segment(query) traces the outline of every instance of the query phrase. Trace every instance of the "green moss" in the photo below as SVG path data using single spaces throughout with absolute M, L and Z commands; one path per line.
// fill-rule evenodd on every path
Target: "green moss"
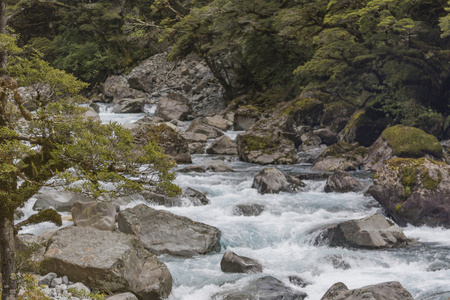
M 250 136 L 244 137 L 242 141 L 244 148 L 245 149 L 250 152 L 251 151 L 261 151 L 264 153 L 270 154 L 272 153 L 274 149 L 276 149 L 280 146 L 280 142 L 278 140 L 274 140 L 273 136 Z
M 350 132 L 351 128 L 353 128 L 362 124 L 366 124 L 372 121 L 371 120 L 366 114 L 365 111 L 358 111 L 360 112 L 355 112 L 351 117 L 344 130 L 344 135 L 346 135 Z
M 342 141 L 329 146 L 326 150 L 325 149 L 321 155 L 321 156 L 339 158 L 345 157 L 349 157 L 349 156 L 356 160 L 358 156 L 365 156 L 367 153 L 367 149 L 357 144 L 352 144 Z
M 396 213 L 397 212 L 401 209 L 402 205 L 403 204 L 397 204 L 395 208 Z
M 435 190 L 438 186 L 442 180 L 442 175 L 440 171 L 438 169 L 438 177 L 437 179 L 433 179 L 429 174 L 429 171 L 425 169 L 423 170 L 421 170 L 420 174 L 424 187 L 430 190 Z
M 419 129 L 413 127 L 409 127 L 401 125 L 396 126 L 390 127 L 383 131 L 382 136 L 393 150 L 393 154 L 400 157 L 409 157 L 413 158 L 417 157 L 421 157 L 426 154 L 430 154 L 437 157 L 441 157 L 444 149 L 437 139 L 437 138 Z
M 291 116 L 297 112 L 300 111 L 306 112 L 310 111 L 314 109 L 318 106 L 322 105 L 322 102 L 316 99 L 310 98 L 300 98 L 300 99 L 292 101 L 283 109 L 282 114 L 282 115 L 286 115 Z

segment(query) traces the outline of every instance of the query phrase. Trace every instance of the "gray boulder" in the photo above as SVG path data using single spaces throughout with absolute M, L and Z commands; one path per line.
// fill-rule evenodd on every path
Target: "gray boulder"
M 206 197 L 205 193 L 203 193 L 199 191 L 189 187 L 184 190 L 183 195 L 184 197 L 188 198 L 193 205 L 196 206 L 206 205 L 210 203 L 210 200 Z
M 140 91 L 132 89 L 129 85 L 126 78 L 119 76 L 114 75 L 107 78 L 103 86 L 103 92 L 105 97 L 102 101 L 108 102 L 112 101 L 116 103 L 123 99 L 127 99 L 144 98 L 146 97 L 144 93 Z
M 119 101 L 117 105 L 114 107 L 113 112 L 116 113 L 139 113 L 143 112 L 143 108 L 145 104 L 146 100 L 145 98 L 131 99 L 127 98 Z
M 269 167 L 271 168 L 265 168 L 259 171 L 256 175 L 253 182 L 252 187 L 257 189 L 260 194 L 276 194 L 280 192 L 287 192 L 291 193 L 293 192 L 300 191 L 302 186 L 303 187 L 305 186 L 302 181 L 292 176 L 285 174 L 279 170 L 275 168 Z
M 247 130 L 260 119 L 261 119 L 261 114 L 255 107 L 251 106 L 243 106 L 236 110 L 234 116 L 234 130 L 239 131 L 243 131 Z
M 393 248 L 402 247 L 408 244 L 411 240 L 406 237 L 403 232 L 402 229 L 386 219 L 381 214 L 376 214 L 369 217 L 358 220 L 353 220 L 347 221 L 328 227 L 317 237 L 316 242 L 320 244 L 324 243 L 334 247 L 349 247 L 370 249 L 389 248 Z
M 336 170 L 327 180 L 324 191 L 328 193 L 333 192 L 343 193 L 350 192 L 355 192 L 363 190 L 363 185 L 346 172 L 341 170 Z
M 204 166 L 187 166 L 181 169 L 177 170 L 177 172 L 184 173 L 188 173 L 195 172 L 202 173 L 206 172 L 206 167 Z
M 256 123 L 247 131 L 238 135 L 237 140 L 238 155 L 240 160 L 253 163 L 262 164 L 292 164 L 298 162 L 299 158 L 296 149 L 295 143 L 289 138 L 295 131 L 290 117 L 281 115 L 274 117 L 260 120 Z
M 311 171 L 327 171 L 343 170 L 345 171 L 362 169 L 364 158 L 368 150 L 356 143 L 354 144 L 350 144 L 342 141 L 332 145 L 328 147 L 319 155 L 315 161 Z
M 86 198 L 82 196 L 75 195 L 74 193 L 67 191 L 60 191 L 55 189 L 51 187 L 44 187 L 34 196 L 37 200 L 33 206 L 33 210 L 40 211 L 47 208 L 51 207 L 60 212 L 70 212 L 72 206 L 75 201 L 79 201 L 83 202 L 92 201 L 92 199 Z
M 220 251 L 220 239 L 221 233 L 219 229 L 190 219 L 185 217 L 175 215 L 169 212 L 161 210 L 156 210 L 145 205 L 141 204 L 133 208 L 124 210 L 119 213 L 118 222 L 118 227 L 120 231 L 137 236 L 148 250 L 156 254 L 161 254 L 165 253 L 173 255 L 189 257 L 196 255 L 208 253 L 212 251 Z
M 313 133 L 321 139 L 321 143 L 325 144 L 328 146 L 329 146 L 337 142 L 338 141 L 337 136 L 338 135 L 327 128 L 322 128 L 320 129 L 314 130 Z
M 111 296 L 106 298 L 106 300 L 138 300 L 138 298 L 133 294 L 128 292 L 126 293 L 122 293 Z
M 48 245 L 41 267 L 44 272 L 53 272 L 59 274 L 66 274 L 72 281 L 81 282 L 94 289 L 116 292 L 131 292 L 141 299 L 158 299 L 168 297 L 171 291 L 172 283 L 172 278 L 166 266 L 153 255 L 146 251 L 140 242 L 136 237 L 118 232 L 103 231 L 90 227 L 80 227 L 72 226 L 60 230 L 53 235 Z
M 398 225 L 403 226 L 410 224 L 416 226 L 442 226 L 450 228 L 450 167 L 448 164 L 425 158 L 412 159 L 410 158 L 398 158 L 387 161 L 385 164 L 374 176 L 374 184 L 369 188 L 368 193 L 378 201 Z
M 108 230 L 112 231 L 115 229 L 116 217 L 116 207 L 113 203 L 107 202 L 99 202 L 95 201 L 87 202 L 81 202 L 77 201 L 72 205 L 71 212 L 73 221 L 76 226 L 88 226 L 93 227 L 100 230 Z
M 183 121 L 188 120 L 189 115 L 192 115 L 192 111 L 189 105 L 187 99 L 183 95 L 177 94 L 169 94 L 168 97 L 164 97 L 160 99 L 155 113 L 156 116 L 160 117 L 166 121 L 177 120 Z
M 224 254 L 220 263 L 221 269 L 223 272 L 230 273 L 261 273 L 263 268 L 260 263 L 253 259 L 246 257 L 238 255 L 231 251 L 226 251 Z
M 219 129 L 206 123 L 205 123 L 203 118 L 198 118 L 193 121 L 192 122 L 186 131 L 187 132 L 204 134 L 205 135 L 210 139 L 219 137 L 220 136 L 224 135 L 224 133 Z
M 206 142 L 208 138 L 206 135 L 200 133 L 186 132 L 182 132 L 181 134 L 184 138 L 186 141 L 188 145 L 189 151 L 191 154 L 204 154 L 205 152 L 205 148 Z
M 217 172 L 232 172 L 234 171 L 231 166 L 230 166 L 223 161 L 223 160 L 218 159 L 216 160 L 208 160 L 203 162 L 204 165 L 206 169 L 206 171 Z
M 88 107 L 88 109 L 83 115 L 85 119 L 91 119 L 95 121 L 101 121 L 99 114 L 91 107 Z
M 213 142 L 205 151 L 209 154 L 214 154 L 233 155 L 237 155 L 237 147 L 236 143 L 232 141 L 230 137 L 224 135 L 220 137 L 219 137 L 213 141 Z
M 237 300 L 280 300 L 302 300 L 307 298 L 307 295 L 305 293 L 296 291 L 286 286 L 279 280 L 271 276 L 266 276 L 257 279 L 246 286 L 239 291 L 226 292 L 216 295 L 212 299 Z
M 134 134 L 135 142 L 141 145 L 146 145 L 148 142 L 153 141 L 157 142 L 162 149 L 164 153 L 171 159 L 178 163 L 191 163 L 191 155 L 186 141 L 182 135 L 167 124 L 151 124 L 141 128 L 139 131 Z
M 203 120 L 204 123 L 215 127 L 223 131 L 226 131 L 230 129 L 233 125 L 233 123 L 219 115 L 215 115 L 212 117 L 205 117 Z
M 350 290 L 347 287 L 344 283 L 339 282 L 333 285 L 324 295 L 320 300 L 363 300 L 365 299 L 370 300 L 414 300 L 411 294 L 398 282 L 387 282 L 374 285 L 366 286 L 358 289 Z

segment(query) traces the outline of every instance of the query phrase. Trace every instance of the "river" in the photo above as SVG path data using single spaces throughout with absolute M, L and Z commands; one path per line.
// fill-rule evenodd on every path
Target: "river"
M 419 240 L 416 245 L 400 249 L 378 250 L 361 250 L 329 247 L 324 245 L 314 245 L 313 240 L 318 228 L 328 224 L 366 217 L 382 210 L 372 205 L 374 198 L 364 196 L 364 192 L 352 193 L 324 193 L 325 180 L 305 181 L 306 186 L 302 192 L 292 194 L 260 195 L 251 187 L 254 176 L 263 166 L 241 162 L 234 156 L 226 156 L 228 163 L 236 171 L 225 173 L 179 173 L 175 182 L 182 187 L 190 187 L 206 193 L 211 202 L 209 205 L 175 207 L 151 206 L 157 209 L 163 209 L 218 228 L 222 231 L 221 252 L 186 259 L 163 255 L 159 257 L 168 267 L 173 277 L 173 289 L 169 299 L 196 300 L 210 299 L 217 293 L 239 289 L 251 280 L 268 275 L 274 276 L 292 289 L 305 292 L 311 300 L 320 299 L 330 286 L 337 282 L 343 282 L 351 289 L 388 281 L 398 281 L 418 300 L 448 300 L 450 296 L 450 229 L 407 226 L 404 230 L 407 237 Z M 263 274 L 235 274 L 223 273 L 220 268 L 220 261 L 226 249 L 257 260 L 264 266 Z M 249 217 L 235 215 L 234 207 L 239 204 L 260 204 L 266 206 L 262 215 Z M 143 114 L 111 114 L 104 108 L 100 115 L 103 122 L 114 121 L 125 123 L 136 121 Z M 294 174 L 309 173 L 310 164 L 275 166 L 286 173 Z M 352 173 L 367 189 L 372 183 L 370 174 L 363 172 Z M 291 275 L 301 278 L 309 284 L 303 289 L 289 282 Z M 193 155 L 193 164 L 198 165 L 204 160 L 216 157 L 206 155 Z M 239 132 L 226 132 L 234 139 Z M 148 112 L 152 113 L 154 108 L 149 106 Z M 37 228 L 27 228 L 31 232 Z M 139 203 L 131 203 L 128 207 Z

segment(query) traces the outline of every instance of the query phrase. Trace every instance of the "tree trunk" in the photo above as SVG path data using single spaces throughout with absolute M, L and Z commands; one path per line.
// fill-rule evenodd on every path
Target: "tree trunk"
M 0 34 L 6 34 L 6 0 L 0 0 Z M 6 51 L 0 51 L 0 75 L 2 75 L 6 74 L 6 69 L 8 57 L 8 55 Z
M 0 220 L 0 247 L 2 282 L 2 295 L 1 300 L 13 300 L 17 299 L 18 291 L 18 287 L 16 275 L 15 254 L 15 246 L 13 226 L 13 222 L 7 218 L 1 215 Z

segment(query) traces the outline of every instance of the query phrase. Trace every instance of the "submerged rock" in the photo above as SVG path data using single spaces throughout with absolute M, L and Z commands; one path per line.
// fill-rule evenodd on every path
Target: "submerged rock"
M 316 240 L 318 244 L 324 243 L 334 247 L 350 247 L 371 249 L 382 248 L 391 248 L 402 247 L 408 244 L 411 240 L 406 237 L 403 232 L 402 229 L 386 219 L 381 214 L 376 214 L 363 219 L 346 221 L 327 228 L 320 234 Z
M 289 300 L 302 300 L 307 298 L 307 295 L 305 293 L 296 291 L 286 286 L 279 280 L 271 276 L 266 276 L 257 279 L 238 291 L 225 292 L 214 296 L 213 297 L 214 300 L 224 299 L 225 300 L 272 300 L 276 299 Z
M 125 233 L 136 235 L 143 243 L 146 249 L 156 254 L 161 254 L 165 253 L 173 255 L 189 257 L 214 251 L 218 252 L 221 248 L 220 243 L 221 231 L 216 228 L 203 223 L 197 222 L 185 217 L 176 215 L 163 210 L 156 210 L 142 204 L 120 212 L 118 218 L 118 226 L 119 230 Z
M 292 176 L 285 174 L 279 170 L 274 168 L 265 168 L 258 172 L 253 181 L 252 188 L 256 188 L 260 194 L 276 194 L 280 192 L 291 192 L 289 193 L 300 191 L 305 185 L 302 181 Z
M 263 212 L 265 208 L 263 205 L 255 204 L 246 205 L 244 204 L 239 204 L 241 205 L 236 205 L 233 209 L 233 213 L 234 215 L 253 216 L 258 216 Z
M 320 300 L 362 300 L 366 299 L 377 300 L 414 300 L 411 294 L 398 282 L 392 281 L 394 282 L 387 282 L 374 285 L 367 286 L 357 289 L 349 290 L 345 284 L 340 282 L 333 285 L 324 295 Z
M 230 273 L 262 273 L 262 267 L 260 263 L 253 259 L 246 257 L 237 255 L 237 254 L 231 251 L 226 251 L 224 254 L 220 263 L 221 269 L 223 272 Z

